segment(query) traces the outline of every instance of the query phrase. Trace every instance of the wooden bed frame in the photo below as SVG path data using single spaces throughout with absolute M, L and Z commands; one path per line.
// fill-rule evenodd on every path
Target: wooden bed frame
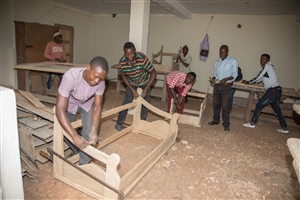
M 135 112 L 133 117 L 133 121 L 131 125 L 121 131 L 114 134 L 108 138 L 102 141 L 95 147 L 89 146 L 82 150 L 99 162 L 104 164 L 105 168 L 92 161 L 90 164 L 82 165 L 78 165 L 72 164 L 78 162 L 79 155 L 77 155 L 65 160 L 64 151 L 64 147 L 63 136 L 67 137 L 71 142 L 72 140 L 70 137 L 59 124 L 58 119 L 54 115 L 53 165 L 54 177 L 87 194 L 97 199 L 115 199 L 124 197 L 130 192 L 141 179 L 155 164 L 174 143 L 178 133 L 178 127 L 177 123 L 179 116 L 177 113 L 171 114 L 158 109 L 147 102 L 142 97 L 138 97 L 134 102 L 111 109 L 102 113 L 102 119 L 113 115 L 123 110 L 134 108 Z M 153 150 L 124 175 L 121 178 L 118 172 L 118 168 L 120 164 L 120 156 L 115 153 L 109 155 L 99 149 L 115 141 L 130 132 L 144 134 L 162 140 Z M 158 120 L 151 122 L 140 120 L 141 108 L 143 104 L 145 106 L 151 111 L 164 118 L 170 119 L 169 123 L 163 120 Z M 72 123 L 73 128 L 77 128 L 82 126 L 81 120 L 78 120 Z M 93 177 L 89 176 L 91 173 Z
M 202 103 L 200 103 L 200 108 L 198 112 L 198 110 L 184 109 L 183 112 L 186 113 L 193 114 L 194 116 L 190 115 L 186 114 L 179 114 L 179 118 L 178 123 L 180 123 L 194 126 L 199 127 L 201 127 L 204 119 L 204 112 L 206 107 L 207 97 L 209 89 L 208 85 L 205 93 L 195 92 L 188 92 L 187 96 L 191 96 L 203 99 Z M 171 101 L 170 113 L 173 113 L 174 108 L 175 109 L 174 101 L 173 97 Z M 199 115 L 197 116 L 194 115 Z

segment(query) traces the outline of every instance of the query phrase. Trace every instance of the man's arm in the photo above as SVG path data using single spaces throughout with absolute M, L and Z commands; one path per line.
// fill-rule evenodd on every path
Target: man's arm
M 98 139 L 99 130 L 99 126 L 101 118 L 102 109 L 103 95 L 95 95 L 94 100 L 94 105 L 92 117 L 92 127 L 91 131 L 89 135 L 90 141 L 91 144 L 95 145 L 97 143 Z
M 145 88 L 142 95 L 144 97 L 147 95 L 148 91 L 153 83 L 154 83 L 155 79 L 156 79 L 157 73 L 154 67 L 153 68 L 150 72 L 151 76 L 150 74 L 150 80 L 148 84 Z
M 265 67 L 263 67 L 256 77 L 251 79 L 251 80 L 248 81 L 244 80 L 241 82 L 245 84 L 250 84 L 257 83 L 261 81 L 262 81 L 263 76 L 267 71 L 266 65 Z
M 178 55 L 178 59 L 184 66 L 184 67 L 188 68 L 189 65 L 191 61 L 191 58 L 188 59 L 187 62 L 183 61 L 180 55 Z
M 56 104 L 56 115 L 61 125 L 68 134 L 72 137 L 73 143 L 81 149 L 83 149 L 89 145 L 88 140 L 87 142 L 84 138 L 77 134 L 77 133 L 73 128 L 66 114 L 67 109 L 68 105 L 68 99 L 69 98 L 61 96 L 58 92 Z
M 51 55 L 51 46 L 49 42 L 46 46 L 45 50 L 44 55 L 45 58 L 51 61 L 54 61 L 55 58 Z
M 225 78 L 220 81 L 223 85 L 226 85 L 228 83 L 226 82 L 235 78 L 232 76 Z M 231 83 L 230 82 L 230 84 L 231 84 Z
M 128 80 L 127 76 L 123 73 L 121 74 L 122 76 L 122 80 L 123 78 L 124 82 L 126 85 L 131 91 L 135 99 L 139 97 L 139 93 L 138 95 L 137 91 L 134 90 Z

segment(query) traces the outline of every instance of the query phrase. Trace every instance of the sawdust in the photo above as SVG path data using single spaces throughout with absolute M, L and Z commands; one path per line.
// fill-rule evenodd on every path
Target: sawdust
M 300 137 L 300 127 L 291 119 L 287 119 L 290 131 L 289 135 L 280 134 L 275 130 L 280 127 L 274 115 L 262 114 L 255 130 L 243 127 L 244 120 L 243 116 L 244 110 L 235 106 L 231 114 L 231 123 L 230 132 L 224 132 L 222 125 L 212 126 L 206 125 L 212 118 L 212 107 L 209 101 L 205 113 L 205 119 L 201 128 L 180 124 L 178 137 L 182 140 L 173 145 L 169 150 L 126 197 L 126 199 L 295 199 L 299 189 L 299 185 L 292 166 L 292 158 L 286 144 L 287 139 L 291 137 Z M 44 164 L 39 164 L 40 169 L 36 171 L 36 181 L 31 181 L 24 177 L 24 183 L 25 199 L 93 199 L 87 195 L 53 178 L 52 163 L 48 162 Z M 158 141 L 144 140 L 135 135 L 120 140 L 112 147 L 107 146 L 104 150 L 108 152 L 121 151 L 121 173 L 125 173 L 136 162 L 155 146 Z M 125 92 L 116 93 L 113 87 L 109 87 L 106 93 L 104 106 L 105 110 L 121 105 Z M 111 120 L 109 125 L 101 126 L 101 140 L 114 130 L 115 121 Z M 161 109 L 166 110 L 166 104 L 161 102 L 159 98 L 152 98 L 152 104 Z M 199 103 L 197 99 L 190 98 L 187 107 L 194 109 L 199 108 Z M 157 116 L 149 113 L 148 120 L 153 121 Z M 131 120 L 129 115 L 126 120 Z

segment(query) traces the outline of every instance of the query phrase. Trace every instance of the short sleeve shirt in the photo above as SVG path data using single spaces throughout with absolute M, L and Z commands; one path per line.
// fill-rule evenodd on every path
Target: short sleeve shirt
M 63 78 L 58 90 L 59 94 L 63 96 L 64 97 L 68 97 L 69 99 L 68 107 L 67 111 L 75 115 L 78 109 L 78 106 L 88 112 L 90 109 L 94 101 L 94 96 L 97 95 L 103 95 L 105 88 L 105 81 L 103 81 L 98 84 L 94 86 L 90 86 L 83 78 L 83 73 L 86 68 L 71 68 L 64 74 Z
M 187 74 L 183 72 L 179 71 L 174 71 L 167 75 L 167 84 L 169 88 L 182 87 L 184 87 L 184 89 L 181 95 L 182 96 L 186 96 L 189 90 L 191 89 L 192 85 L 193 84 L 185 84 L 185 82 Z
M 140 52 L 136 52 L 136 64 L 132 67 L 129 62 L 125 56 L 122 57 L 119 62 L 118 69 L 118 73 L 121 74 L 125 74 L 128 78 L 129 83 L 134 86 L 141 86 L 146 85 L 149 83 L 151 74 L 150 73 L 150 72 L 154 67 L 146 55 Z

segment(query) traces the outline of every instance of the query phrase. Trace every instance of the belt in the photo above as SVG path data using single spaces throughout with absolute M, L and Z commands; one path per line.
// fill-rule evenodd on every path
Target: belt
M 277 87 L 272 87 L 267 89 L 267 90 L 272 89 L 281 89 L 281 87 L 279 86 L 275 86 Z

